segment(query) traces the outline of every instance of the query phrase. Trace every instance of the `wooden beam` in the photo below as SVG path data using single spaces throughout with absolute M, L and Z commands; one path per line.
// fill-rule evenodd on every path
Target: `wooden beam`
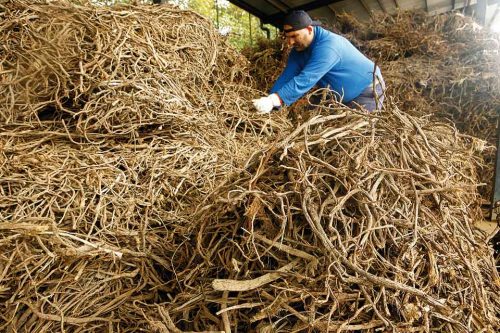
M 491 210 L 491 220 L 496 220 L 498 215 L 500 214 L 500 122 L 497 122 L 497 149 L 495 163 L 495 168 L 494 177 L 493 181 L 494 187 L 492 195 Z
M 480 24 L 484 26 L 485 26 L 486 22 L 486 14 L 487 10 L 488 2 L 487 0 L 478 0 L 476 7 L 477 11 L 477 19 Z
M 287 12 L 289 8 L 289 7 L 284 4 L 280 1 L 272 0 L 264 0 L 269 3 L 276 8 L 283 12 Z
M 492 17 L 488 23 L 488 28 L 491 28 L 492 25 L 495 21 L 497 17 L 499 12 L 500 12 L 500 5 L 497 4 L 495 11 Z
M 301 5 L 295 7 L 291 7 L 290 10 L 303 10 L 307 12 L 308 11 L 327 6 L 333 3 L 339 2 L 344 0 L 319 0 L 315 1 L 312 1 L 312 2 Z M 270 15 L 267 22 L 265 23 L 270 23 L 278 27 L 281 27 L 281 23 L 283 19 L 283 15 L 282 13 L 278 13 L 276 14 Z M 228 1 L 232 2 L 235 0 L 230 0 Z
M 366 4 L 366 0 L 359 0 L 359 1 L 362 5 L 363 7 L 369 15 L 371 17 L 373 16 L 373 12 L 370 9 L 367 3 Z
M 384 13 L 388 13 L 387 8 L 386 9 L 384 4 L 383 6 L 383 2 L 379 0 L 376 0 L 378 4 Z

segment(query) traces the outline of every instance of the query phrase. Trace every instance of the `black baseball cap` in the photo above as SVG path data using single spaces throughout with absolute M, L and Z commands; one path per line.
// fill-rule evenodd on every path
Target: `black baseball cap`
M 309 15 L 305 11 L 301 10 L 297 10 L 291 12 L 286 15 L 283 21 L 283 26 L 288 25 L 293 28 L 285 29 L 282 30 L 286 33 L 303 29 L 310 25 L 313 26 L 321 25 L 321 22 L 317 21 L 313 21 Z

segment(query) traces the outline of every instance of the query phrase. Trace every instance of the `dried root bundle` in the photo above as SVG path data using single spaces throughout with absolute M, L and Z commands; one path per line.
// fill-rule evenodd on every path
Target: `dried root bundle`
M 117 6 L 111 9 L 106 7 L 77 6 L 64 2 L 31 5 L 22 1 L 9 1 L 2 5 L 3 19 L 0 27 L 2 35 L 0 103 L 2 107 L 1 118 L 6 125 L 25 121 L 32 123 L 49 119 L 63 120 L 73 126 L 75 131 L 84 135 L 91 133 L 107 133 L 131 137 L 153 126 L 182 126 L 181 130 L 195 125 L 194 119 L 226 113 L 227 118 L 240 116 L 248 104 L 243 99 L 256 93 L 249 87 L 249 75 L 245 69 L 246 60 L 227 44 L 206 19 L 193 12 L 165 6 Z
M 245 59 L 227 45 L 208 20 L 194 13 L 169 6 L 132 6 L 100 7 L 59 2 L 4 1 L 0 5 L 0 77 L 0 267 L 0 330 L 36 332 L 80 329 L 101 331 L 107 329 L 136 332 L 159 324 L 149 322 L 150 312 L 157 313 L 156 305 L 173 298 L 178 287 L 176 277 L 193 258 L 193 247 L 189 240 L 196 208 L 215 187 L 242 168 L 255 149 L 262 149 L 289 125 L 279 118 L 265 119 L 249 111 L 249 99 L 258 93 L 251 88 Z
M 325 101 L 304 114 L 306 119 L 293 128 L 279 113 L 266 117 L 254 114 L 249 100 L 257 95 L 243 58 L 228 46 L 206 19 L 171 6 L 123 5 L 110 8 L 57 2 L 11 0 L 0 3 L 0 249 L 0 331 L 47 332 L 95 332 L 270 331 L 391 331 L 496 332 L 499 328 L 499 280 L 489 248 L 472 224 L 480 216 L 477 173 L 483 141 L 458 133 L 453 126 L 404 113 L 389 97 L 384 113 L 368 115 Z
M 424 332 L 438 329 L 443 332 L 496 331 L 500 326 L 498 315 L 500 282 L 491 253 L 471 224 L 481 215 L 478 203 L 475 157 L 482 142 L 459 134 L 451 126 L 404 114 L 394 105 L 390 105 L 381 117 L 364 115 L 333 107 L 320 106 L 323 112 L 309 119 L 283 140 L 267 149 L 245 174 L 232 185 L 220 190 L 219 202 L 230 202 L 234 208 L 226 214 L 227 204 L 215 204 L 209 209 L 221 212 L 203 225 L 199 233 L 199 250 L 206 258 L 204 265 L 218 277 L 212 284 L 221 297 L 212 301 L 220 305 L 220 312 L 227 312 L 229 322 L 245 323 L 249 321 L 261 329 L 290 332 L 314 329 L 321 331 L 373 331 Z
M 381 67 L 387 86 L 387 93 L 395 100 L 402 111 L 418 116 L 429 114 L 442 121 L 450 121 L 463 133 L 479 137 L 494 146 L 500 96 L 500 78 L 498 74 L 500 70 L 500 40 L 498 36 L 479 27 L 471 18 L 455 13 L 449 13 L 433 16 L 420 12 L 400 12 L 395 15 L 376 15 L 369 24 L 359 22 L 349 14 L 339 14 L 334 22 L 326 27 L 334 32 L 344 34 L 361 50 Z M 480 189 L 485 200 L 490 201 L 494 162 L 494 151 L 491 147 L 482 152 L 484 160 L 488 162 L 480 173 L 480 181 L 489 185 Z M 258 69 L 254 70 L 255 74 L 268 72 L 260 64 Z M 274 70 L 281 71 L 273 63 Z

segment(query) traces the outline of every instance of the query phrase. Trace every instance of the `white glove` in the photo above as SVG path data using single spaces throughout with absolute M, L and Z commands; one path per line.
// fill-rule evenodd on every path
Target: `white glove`
M 279 96 L 275 93 L 265 97 L 264 97 L 257 99 L 252 100 L 254 106 L 260 114 L 266 114 L 270 112 L 271 112 L 274 107 L 279 107 L 281 106 L 281 102 Z

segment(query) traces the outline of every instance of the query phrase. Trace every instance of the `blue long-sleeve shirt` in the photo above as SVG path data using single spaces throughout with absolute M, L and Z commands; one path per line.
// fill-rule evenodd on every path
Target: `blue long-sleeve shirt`
M 304 50 L 299 52 L 294 49 L 290 52 L 286 67 L 271 89 L 270 93 L 277 93 L 281 99 L 286 105 L 290 105 L 310 90 L 316 84 L 321 88 L 327 87 L 335 92 L 344 103 L 348 103 L 358 96 L 373 80 L 374 63 L 366 57 L 345 38 L 315 25 L 313 41 L 310 46 Z M 381 76 L 379 68 L 375 73 Z

